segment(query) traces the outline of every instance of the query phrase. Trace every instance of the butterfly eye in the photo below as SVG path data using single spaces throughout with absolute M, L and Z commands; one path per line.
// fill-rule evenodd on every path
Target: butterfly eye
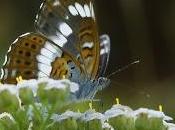
M 95 83 L 96 80 L 92 80 L 92 83 Z

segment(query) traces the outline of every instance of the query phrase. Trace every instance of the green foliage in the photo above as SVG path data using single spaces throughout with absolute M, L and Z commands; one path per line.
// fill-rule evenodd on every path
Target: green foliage
M 116 129 L 121 130 L 135 130 L 135 127 L 134 118 L 132 118 L 121 115 L 122 116 L 119 116 L 109 119 L 109 124 L 111 124 L 114 128 L 114 129 L 118 130 Z
M 1 90 L 0 97 L 0 112 L 5 112 L 3 111 L 8 112 L 13 112 L 17 110 L 18 110 L 19 103 L 17 98 L 16 95 L 11 94 L 9 91 L 5 90 L 3 90 L 2 92 Z
M 18 89 L 18 93 L 16 95 L 6 89 L 2 90 L 0 93 L 0 109 L 1 113 L 0 120 L 0 130 L 61 130 L 120 130 L 168 130 L 168 126 L 163 123 L 164 122 L 162 117 L 158 117 L 154 116 L 152 117 L 148 117 L 148 113 L 140 113 L 136 116 L 124 114 L 120 114 L 115 116 L 110 116 L 107 118 L 105 114 L 95 112 L 100 109 L 100 104 L 98 101 L 80 100 L 71 100 L 71 94 L 69 86 L 66 86 L 65 89 L 61 88 L 59 89 L 54 87 L 49 89 L 47 88 L 47 84 L 39 84 L 35 95 L 33 91 L 30 87 L 23 87 Z M 92 102 L 94 107 L 99 109 L 94 110 L 89 108 L 89 103 Z M 122 104 L 118 106 L 122 109 Z
M 147 115 L 148 114 L 140 114 L 138 118 L 137 118 L 135 123 L 136 129 L 137 130 L 142 130 L 140 129 L 145 130 L 149 130 L 147 129 L 156 130 L 166 130 L 167 128 L 163 125 L 162 120 L 161 118 L 157 118 L 153 117 L 155 118 L 151 118 L 149 119 Z

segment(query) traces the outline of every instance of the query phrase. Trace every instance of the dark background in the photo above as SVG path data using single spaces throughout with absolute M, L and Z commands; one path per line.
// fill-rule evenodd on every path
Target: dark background
M 109 0 L 111 1 L 104 0 L 95 0 L 96 14 L 98 20 L 99 30 L 100 34 L 106 33 L 110 35 L 111 39 L 111 54 L 107 74 L 108 74 L 134 61 L 139 59 L 140 63 L 129 68 L 111 77 L 112 83 L 109 87 L 99 94 L 99 97 L 103 99 L 105 106 L 112 105 L 115 101 L 115 97 L 121 98 L 120 99 L 121 104 L 128 105 L 134 108 L 145 107 L 157 109 L 159 104 L 163 104 L 163 110 L 171 116 L 175 117 L 175 44 L 175 0 Z M 10 44 L 20 35 L 27 32 L 34 31 L 33 24 L 35 17 L 42 0 L 9 0 L 3 1 L 1 0 L 0 9 L 0 61 L 1 67 L 4 60 L 5 54 Z

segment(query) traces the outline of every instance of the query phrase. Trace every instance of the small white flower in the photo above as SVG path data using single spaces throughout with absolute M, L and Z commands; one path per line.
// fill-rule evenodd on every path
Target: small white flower
M 32 130 L 33 124 L 33 122 L 30 122 L 28 129 L 28 130 Z
M 124 105 L 116 104 L 118 105 L 113 105 L 111 109 L 108 110 L 104 113 L 106 120 L 110 118 L 115 117 L 122 115 L 127 115 L 125 116 L 131 115 L 129 114 L 133 112 L 133 110 L 127 106 L 122 106 Z
M 78 112 L 66 111 L 66 112 L 60 115 L 56 114 L 53 114 L 51 118 L 52 120 L 53 118 L 54 122 L 60 122 L 60 121 L 73 117 L 71 118 L 77 119 L 81 117 L 82 115 L 82 114 Z
M 15 120 L 12 115 L 6 112 L 5 112 L 1 114 L 0 115 L 0 119 L 7 117 L 12 121 L 15 123 Z
M 114 129 L 109 123 L 105 122 L 102 123 L 102 128 L 105 129 L 107 129 L 114 130 Z
M 100 113 L 93 110 L 89 110 L 85 112 L 81 118 L 82 120 L 86 121 L 90 121 L 95 119 L 99 120 L 103 120 L 104 119 L 104 115 Z
M 162 118 L 164 120 L 168 120 L 166 121 L 173 120 L 171 117 L 165 115 L 163 112 L 152 110 L 145 108 L 141 108 L 137 110 L 136 110 L 131 114 L 136 117 L 142 113 L 144 113 L 148 115 L 148 118 L 157 117 L 158 118 Z

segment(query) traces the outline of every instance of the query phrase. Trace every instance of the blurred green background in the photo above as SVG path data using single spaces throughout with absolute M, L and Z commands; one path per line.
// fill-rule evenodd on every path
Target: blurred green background
M 95 0 L 96 14 L 98 21 L 100 34 L 106 33 L 110 35 L 112 47 L 111 48 L 111 54 L 107 74 L 109 74 L 117 69 L 122 67 L 134 61 L 139 59 L 140 63 L 129 68 L 111 77 L 112 82 L 110 86 L 98 95 L 98 97 L 102 98 L 105 106 L 112 105 L 115 101 L 116 97 L 120 98 L 121 104 L 129 105 L 133 108 L 145 107 L 157 109 L 159 104 L 163 104 L 163 110 L 169 115 L 175 117 L 175 1 L 171 0 L 109 0 L 111 1 L 103 0 Z M 27 32 L 34 31 L 33 23 L 37 12 L 42 1 L 40 0 L 7 0 L 5 1 L 1 1 L 0 8 L 0 61 L 1 67 L 4 60 L 5 54 L 10 44 L 20 35 Z

